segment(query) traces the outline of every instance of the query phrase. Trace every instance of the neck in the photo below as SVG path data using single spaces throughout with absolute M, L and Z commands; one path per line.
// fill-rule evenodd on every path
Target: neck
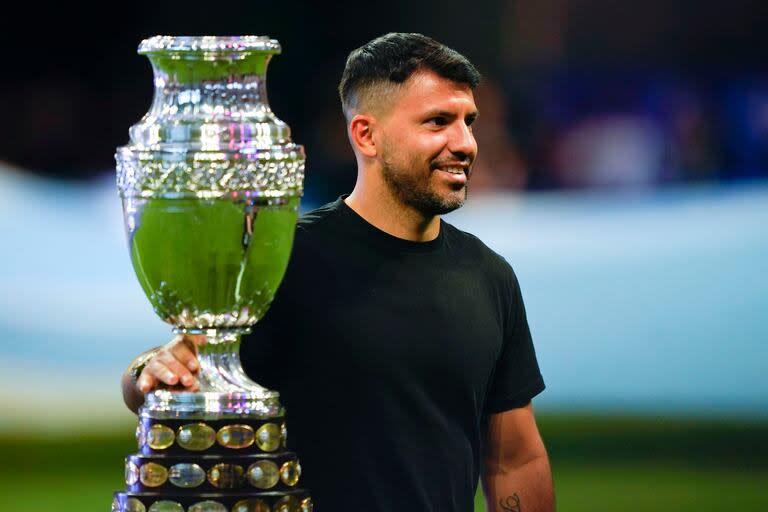
M 434 240 L 439 235 L 440 225 L 440 216 L 426 216 L 414 209 L 401 203 L 392 194 L 386 186 L 375 187 L 358 179 L 352 193 L 345 199 L 345 203 L 366 221 L 377 228 L 395 237 L 407 240 L 421 242 Z

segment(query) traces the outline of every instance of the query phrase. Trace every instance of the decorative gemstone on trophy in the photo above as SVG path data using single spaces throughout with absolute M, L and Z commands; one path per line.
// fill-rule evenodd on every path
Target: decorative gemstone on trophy
M 255 463 L 250 466 L 247 473 L 247 477 L 252 486 L 261 489 L 268 489 L 274 487 L 278 482 L 280 478 L 280 473 L 278 467 L 274 462 L 267 460 L 263 460 Z
M 281 432 L 280 427 L 273 423 L 266 423 L 259 428 L 256 433 L 256 444 L 262 451 L 271 452 L 277 450 L 280 446 Z
M 298 500 L 294 497 L 290 496 L 285 496 L 276 502 L 276 503 L 273 509 L 274 512 L 298 512 L 299 508 Z
M 314 506 L 312 499 L 309 496 L 301 501 L 300 508 L 300 512 L 313 512 Z
M 262 500 L 253 498 L 255 499 L 249 499 L 238 501 L 232 508 L 231 512 L 270 512 L 269 506 Z
M 177 441 L 180 446 L 191 451 L 202 451 L 211 447 L 216 442 L 216 434 L 213 428 L 203 423 L 196 423 L 183 426 L 178 429 Z
M 126 499 L 125 512 L 146 512 L 146 508 L 143 503 L 139 500 L 135 498 L 130 497 Z
M 227 508 L 222 504 L 215 501 L 207 500 L 196 503 L 189 507 L 188 512 L 227 512 Z
M 146 437 L 147 437 L 146 442 L 149 447 L 155 450 L 162 450 L 171 446 L 175 439 L 175 435 L 173 429 L 161 424 L 154 424 L 149 430 Z
M 281 433 L 281 444 L 283 448 L 287 448 L 287 435 L 288 435 L 286 423 L 284 421 L 281 425 L 280 429 Z
M 288 461 L 281 466 L 280 473 L 280 478 L 286 485 L 290 486 L 294 486 L 298 482 L 301 472 L 301 468 L 298 461 Z
M 179 503 L 174 501 L 168 500 L 161 500 L 153 503 L 149 508 L 148 512 L 184 512 L 183 506 Z
M 158 463 L 149 462 L 142 465 L 140 469 L 140 479 L 143 484 L 148 487 L 157 487 L 162 485 L 168 480 L 168 472 L 166 468 Z
M 139 479 L 139 469 L 137 465 L 127 459 L 125 467 L 125 481 L 127 485 L 134 485 Z
M 227 448 L 240 449 L 248 447 L 252 445 L 254 441 L 254 431 L 249 425 L 229 425 L 220 429 L 217 435 L 217 440 L 220 445 Z
M 179 463 L 171 467 L 169 473 L 169 481 L 175 486 L 183 488 L 193 488 L 202 484 L 206 479 L 206 473 L 199 465 L 192 463 Z
M 213 466 L 208 472 L 208 481 L 214 486 L 220 489 L 233 489 L 243 486 L 245 482 L 245 474 L 242 466 L 235 464 L 228 464 L 223 463 Z

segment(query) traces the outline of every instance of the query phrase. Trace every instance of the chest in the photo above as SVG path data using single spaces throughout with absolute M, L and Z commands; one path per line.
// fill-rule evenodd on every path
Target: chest
M 325 382 L 334 382 L 336 376 L 342 376 L 345 383 L 353 382 L 362 397 L 390 393 L 424 397 L 433 403 L 459 401 L 471 407 L 479 407 L 502 345 L 503 335 L 502 311 L 493 284 L 483 277 L 482 269 L 473 268 L 471 264 L 422 255 L 413 255 L 404 258 L 350 258 L 344 261 L 315 258 L 301 269 L 303 292 L 293 294 L 297 301 L 294 338 L 298 344 L 294 353 L 306 363 L 322 361 Z

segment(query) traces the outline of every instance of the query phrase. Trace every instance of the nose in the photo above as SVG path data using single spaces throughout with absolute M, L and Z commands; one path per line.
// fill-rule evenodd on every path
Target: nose
M 463 161 L 467 160 L 471 163 L 475 158 L 477 151 L 477 144 L 470 127 L 462 121 L 457 120 L 451 134 L 448 147 L 449 151 L 458 159 Z

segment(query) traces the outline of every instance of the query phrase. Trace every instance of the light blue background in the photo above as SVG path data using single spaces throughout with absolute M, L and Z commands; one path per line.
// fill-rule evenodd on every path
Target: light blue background
M 547 390 L 534 403 L 541 409 L 634 413 L 768 416 L 768 182 L 727 186 L 695 186 L 627 192 L 607 191 L 507 194 L 470 197 L 466 207 L 446 217 L 450 222 L 477 235 L 512 264 L 520 280 Z M 0 167 L 0 331 L 3 345 L 0 360 L 0 408 L 14 412 L 0 416 L 0 428 L 30 428 L 36 417 L 54 418 L 62 424 L 74 424 L 85 415 L 101 426 L 130 419 L 120 400 L 119 376 L 136 353 L 170 339 L 170 329 L 155 317 L 133 274 L 124 238 L 120 205 L 112 175 L 84 184 L 53 182 Z

